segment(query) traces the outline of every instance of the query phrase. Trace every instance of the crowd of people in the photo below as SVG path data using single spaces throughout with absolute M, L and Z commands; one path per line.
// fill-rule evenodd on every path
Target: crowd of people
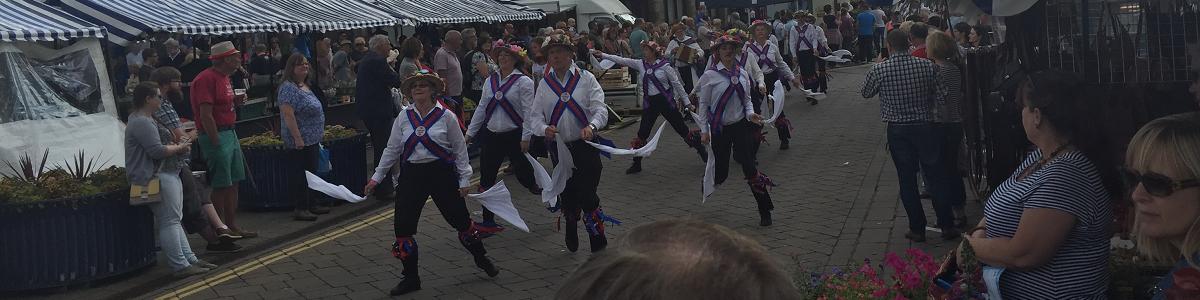
M 900 197 L 909 219 L 908 240 L 924 242 L 927 223 L 918 186 L 928 184 L 941 237 L 949 241 L 963 236 L 996 279 L 1002 295 L 1017 298 L 1102 298 L 1106 290 L 1111 214 L 1108 203 L 1124 191 L 1131 191 L 1138 213 L 1139 247 L 1155 258 L 1180 261 L 1173 273 L 1197 271 L 1200 245 L 1200 164 L 1193 154 L 1200 149 L 1200 116 L 1194 113 L 1166 117 L 1144 126 L 1129 145 L 1124 166 L 1099 154 L 1102 139 L 1087 123 L 1080 81 L 1072 74 L 1056 71 L 1036 72 L 1023 82 L 1018 92 L 1024 130 L 1035 148 L 1020 167 L 989 197 L 982 220 L 970 230 L 963 208 L 967 194 L 955 164 L 963 134 L 964 48 L 989 45 L 991 29 L 984 25 L 952 24 L 940 16 L 907 16 L 906 21 L 864 3 L 844 3 L 839 7 L 825 6 L 822 14 L 780 12 L 773 20 L 682 18 L 674 23 L 588 24 L 586 31 L 577 31 L 573 18 L 535 32 L 504 24 L 492 31 L 472 27 L 440 32 L 440 38 L 341 37 L 335 54 L 331 38 L 315 39 L 313 51 L 296 49 L 284 59 L 276 39 L 245 54 L 228 41 L 213 44 L 203 59 L 200 50 L 181 50 L 178 41 L 166 40 L 164 52 L 138 48 L 126 59 L 139 82 L 128 88 L 134 102 L 125 143 L 130 182 L 161 181 L 164 201 L 154 204 L 159 242 L 178 276 L 198 275 L 217 267 L 194 256 L 184 232 L 200 232 L 214 252 L 240 250 L 234 240 L 258 235 L 237 226 L 238 184 L 246 175 L 233 109 L 247 99 L 245 89 L 262 76 L 280 76 L 275 90 L 283 144 L 306 171 L 317 171 L 325 108 L 335 89 L 353 87 L 358 119 L 370 135 L 376 166 L 363 193 L 395 202 L 393 256 L 402 261 L 404 278 L 390 293 L 400 295 L 421 289 L 416 231 L 427 197 L 435 204 L 479 269 L 492 278 L 500 274 L 482 240 L 505 230 L 486 207 L 480 221 L 473 220 L 466 206 L 467 194 L 492 188 L 502 163 L 507 160 L 522 186 L 537 195 L 552 188 L 538 186 L 525 153 L 548 158 L 556 165 L 568 160 L 574 168 L 551 211 L 563 214 L 565 248 L 577 252 L 580 222 L 597 257 L 583 266 L 556 296 L 561 299 L 620 299 L 649 292 L 672 296 L 786 298 L 797 293 L 758 243 L 722 227 L 691 221 L 657 222 L 637 227 L 621 238 L 617 250 L 609 252 L 604 223 L 616 220 L 605 214 L 597 191 L 602 172 L 601 150 L 587 142 L 608 143 L 599 131 L 609 124 L 604 92 L 592 70 L 605 60 L 629 69 L 644 107 L 632 149 L 644 147 L 659 116 L 705 161 L 715 163 L 715 185 L 727 181 L 730 155 L 739 164 L 758 209 L 760 226 L 773 225 L 772 179 L 759 170 L 757 156 L 765 136 L 764 123 L 777 80 L 786 89 L 825 92 L 831 52 L 854 49 L 856 62 L 872 62 L 860 95 L 879 100 L 889 148 L 899 177 Z M 304 186 L 294 188 L 295 220 L 312 221 L 330 210 L 315 203 L 316 195 Z M 188 163 L 193 143 L 203 156 L 213 197 L 201 197 Z M 479 187 L 472 186 L 468 144 L 481 145 Z M 792 138 L 790 122 L 784 114 L 774 121 L 783 150 Z M 725 276 L 709 276 L 715 272 L 679 266 L 720 265 Z M 641 173 L 645 158 L 637 157 L 625 174 Z M 205 66 L 190 79 L 182 72 L 198 62 Z M 195 132 L 181 125 L 180 117 L 195 120 Z M 596 277 L 600 274 L 630 274 L 615 281 Z M 200 203 L 194 214 L 184 215 L 186 203 Z M 463 110 L 469 100 L 478 104 L 470 115 Z M 733 275 L 743 279 L 735 282 L 716 281 Z M 649 268 L 678 276 L 643 272 Z M 698 254 L 680 258 L 678 250 Z M 1173 283 L 1164 279 L 1163 292 Z

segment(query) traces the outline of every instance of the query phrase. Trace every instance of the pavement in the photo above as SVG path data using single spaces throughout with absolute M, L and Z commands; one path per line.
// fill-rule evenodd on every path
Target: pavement
M 938 257 L 948 253 L 959 241 L 942 241 L 935 232 L 928 232 L 928 243 L 912 243 L 902 237 L 907 230 L 907 218 L 899 202 L 896 175 L 885 145 L 884 124 L 879 121 L 878 102 L 858 95 L 867 65 L 830 70 L 829 97 L 813 107 L 793 92 L 785 109 L 796 129 L 790 150 L 778 150 L 778 139 L 773 129 L 759 154 L 760 169 L 781 185 L 773 189 L 775 225 L 758 227 L 758 215 L 752 196 L 736 174 L 702 205 L 699 190 L 704 164 L 676 135 L 666 131 L 655 154 L 644 161 L 644 172 L 633 175 L 624 174 L 632 159 L 624 156 L 605 160 L 599 192 L 605 212 L 625 223 L 608 227 L 610 240 L 639 224 L 671 218 L 694 218 L 726 226 L 760 241 L 787 271 L 814 270 L 861 263 L 865 258 L 880 262 L 885 254 L 918 247 Z M 359 205 L 342 220 L 329 219 L 327 227 L 281 241 L 264 242 L 239 257 L 216 262 L 222 267 L 204 276 L 143 284 L 139 295 L 111 294 L 99 298 L 208 299 L 388 299 L 388 291 L 400 280 L 401 263 L 389 254 L 392 239 L 392 205 Z M 519 187 L 512 176 L 505 176 L 515 203 L 532 232 L 520 232 L 514 227 L 484 242 L 502 274 L 491 279 L 479 271 L 457 240 L 456 234 L 431 205 L 424 209 L 417 237 L 422 251 L 421 274 L 424 289 L 398 299 L 550 299 L 566 277 L 590 257 L 584 237 L 579 253 L 566 251 L 562 233 L 556 230 L 556 216 L 545 210 L 538 198 Z M 624 145 L 635 133 L 636 125 L 609 131 L 604 135 Z M 970 199 L 966 208 L 972 223 L 978 220 L 982 206 Z M 90 294 L 84 290 L 38 298 L 75 298 Z M 935 220 L 930 203 L 925 199 L 926 214 L 931 223 Z M 477 217 L 478 203 L 467 204 Z M 278 224 L 286 224 L 281 217 L 273 220 Z

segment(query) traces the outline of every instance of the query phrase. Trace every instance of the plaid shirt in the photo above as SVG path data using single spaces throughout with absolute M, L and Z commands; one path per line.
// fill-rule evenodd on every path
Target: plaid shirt
M 171 104 L 169 100 L 164 97 L 161 102 L 160 108 L 153 114 L 154 118 L 170 131 L 181 127 L 180 117 Z
M 933 108 L 937 91 L 937 77 L 934 64 L 927 60 L 915 57 L 906 53 L 896 53 L 884 61 L 873 66 L 867 74 L 861 93 L 864 98 L 870 98 L 879 95 L 881 106 L 881 117 L 884 122 L 895 123 L 932 122 L 934 119 Z

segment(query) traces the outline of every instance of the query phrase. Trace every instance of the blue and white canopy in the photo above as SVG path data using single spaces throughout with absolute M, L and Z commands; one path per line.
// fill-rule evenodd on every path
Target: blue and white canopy
M 259 32 L 327 31 L 379 26 L 390 26 L 401 22 L 394 15 L 353 0 L 327 1 L 287 0 L 49 0 L 67 12 L 108 28 L 110 41 L 122 46 L 145 33 L 159 31 L 200 35 L 216 35 Z
M 104 37 L 104 29 L 81 19 L 70 15 L 54 7 L 32 0 L 5 0 L 0 2 L 0 41 L 6 42 L 17 41 L 49 41 L 88 37 L 100 38 Z
M 379 7 L 401 18 L 413 19 L 420 23 L 441 24 L 467 23 L 478 22 L 502 22 L 524 20 L 536 20 L 544 18 L 544 12 L 510 1 L 497 0 L 362 0 Z

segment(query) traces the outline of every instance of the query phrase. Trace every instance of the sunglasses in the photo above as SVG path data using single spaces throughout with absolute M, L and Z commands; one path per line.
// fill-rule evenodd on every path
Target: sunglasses
M 1200 187 L 1200 181 L 1193 179 L 1183 180 L 1177 181 L 1167 176 L 1152 172 L 1141 174 L 1131 170 L 1125 169 L 1121 171 L 1123 180 L 1130 191 L 1134 190 L 1140 182 L 1148 194 L 1159 197 L 1168 197 L 1177 191 L 1195 187 Z
M 412 88 L 430 88 L 431 86 L 430 84 L 426 83 L 414 83 L 412 86 Z

